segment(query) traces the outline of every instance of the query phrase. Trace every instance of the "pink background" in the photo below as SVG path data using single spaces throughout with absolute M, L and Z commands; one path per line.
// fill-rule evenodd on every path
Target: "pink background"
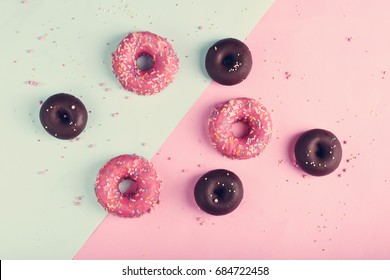
M 161 201 L 154 212 L 139 219 L 121 219 L 109 214 L 74 258 L 79 259 L 390 259 L 390 175 L 388 171 L 390 151 L 387 139 L 389 135 L 390 75 L 389 2 L 384 0 L 363 1 L 349 0 L 339 1 L 287 0 L 277 1 L 249 35 L 246 42 L 252 52 L 254 64 L 251 74 L 244 83 L 231 87 L 211 83 L 164 144 L 152 160 L 163 182 Z M 234 97 L 248 97 L 260 99 L 271 113 L 274 128 L 273 139 L 260 157 L 243 161 L 235 161 L 221 157 L 210 145 L 207 133 L 207 120 L 213 106 Z M 343 160 L 338 170 L 326 177 L 305 176 L 291 161 L 291 149 L 297 134 L 312 128 L 325 128 L 335 133 L 343 144 Z M 193 188 L 196 181 L 203 173 L 216 168 L 226 168 L 238 174 L 244 183 L 244 198 L 239 208 L 229 215 L 220 217 L 211 216 L 198 209 L 193 198 Z

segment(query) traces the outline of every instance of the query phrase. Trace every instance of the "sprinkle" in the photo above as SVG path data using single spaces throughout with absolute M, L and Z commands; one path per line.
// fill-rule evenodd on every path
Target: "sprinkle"
M 31 81 L 26 81 L 25 84 L 34 86 L 38 86 L 42 85 L 38 82 L 34 81 L 29 80 Z
M 95 148 L 95 145 L 93 144 L 88 145 L 89 148 Z
M 40 175 L 45 175 L 45 173 L 49 170 L 47 169 L 43 170 L 42 170 L 37 173 Z
M 48 34 L 44 34 L 44 35 L 38 37 L 38 40 L 42 41 L 46 39 L 44 38 L 46 38 Z

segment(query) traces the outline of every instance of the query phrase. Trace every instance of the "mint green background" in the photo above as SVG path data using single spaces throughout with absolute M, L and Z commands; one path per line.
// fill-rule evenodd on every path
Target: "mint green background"
M 245 38 L 272 3 L 272 0 L 166 1 L 133 1 L 29 0 L 27 4 L 13 0 L 0 0 L 0 32 L 1 36 L 0 69 L 1 80 L 0 141 L 1 168 L 0 175 L 0 259 L 71 259 L 107 214 L 97 203 L 93 189 L 95 177 L 101 165 L 112 157 L 124 153 L 136 153 L 150 159 L 210 82 L 203 65 L 205 52 L 213 42 L 226 37 Z M 178 54 L 180 61 L 180 70 L 173 84 L 158 95 L 147 97 L 139 96 L 122 90 L 112 73 L 110 55 L 127 32 L 150 31 L 169 39 Z M 86 132 L 80 135 L 80 141 L 64 141 L 53 138 L 43 130 L 38 119 L 39 103 L 56 92 L 67 92 L 80 97 L 90 112 Z M 30 80 L 40 82 L 40 86 L 32 86 L 24 83 Z M 82 197 L 80 206 L 74 205 L 75 197 Z M 44 175 L 37 174 L 47 169 Z M 119 112 L 117 117 L 110 115 Z

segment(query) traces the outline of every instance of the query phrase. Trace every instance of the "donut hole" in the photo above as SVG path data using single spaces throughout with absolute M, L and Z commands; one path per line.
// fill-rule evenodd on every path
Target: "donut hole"
M 215 196 L 216 196 L 219 201 L 223 201 L 225 198 L 227 194 L 226 189 L 224 187 L 220 186 L 219 186 L 215 188 L 213 192 Z
M 239 138 L 244 138 L 248 136 L 250 132 L 250 127 L 247 122 L 246 122 L 243 120 L 239 120 L 232 125 L 232 132 L 234 137 Z
M 233 68 L 236 63 L 236 60 L 234 55 L 233 54 L 229 54 L 224 57 L 223 57 L 222 61 L 222 65 L 228 69 L 229 69 Z
M 152 56 L 147 53 L 143 53 L 139 55 L 139 56 L 136 60 L 136 64 L 139 70 L 143 71 L 147 71 L 153 68 L 154 64 L 154 60 Z
M 65 124 L 66 124 L 66 125 L 71 123 L 71 117 L 68 111 L 64 110 L 59 110 L 57 113 L 58 121 L 59 119 L 60 123 Z
M 129 197 L 133 196 L 136 192 L 138 187 L 137 182 L 128 178 L 126 178 L 120 182 L 118 186 L 119 190 L 124 196 Z
M 316 148 L 315 153 L 316 157 L 322 160 L 326 160 L 332 157 L 332 150 L 330 145 L 326 143 L 320 142 L 316 144 Z

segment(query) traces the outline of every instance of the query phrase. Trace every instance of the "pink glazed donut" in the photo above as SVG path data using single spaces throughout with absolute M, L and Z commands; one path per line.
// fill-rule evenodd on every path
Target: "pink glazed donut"
M 118 80 L 126 90 L 133 92 L 140 95 L 152 95 L 161 91 L 169 85 L 173 80 L 178 70 L 178 58 L 171 45 L 167 40 L 157 35 L 150 32 L 135 32 L 127 35 L 120 43 L 116 50 L 112 55 L 112 65 L 114 73 Z M 139 58 L 143 59 L 143 65 L 139 64 Z
M 213 145 L 222 155 L 232 159 L 247 159 L 258 156 L 262 152 L 269 142 L 272 134 L 272 124 L 269 112 L 260 102 L 249 98 L 236 98 L 222 104 L 213 111 L 208 124 L 210 138 Z M 232 129 L 234 124 L 240 122 L 244 124 L 248 127 L 248 133 L 242 137 L 235 137 Z
M 128 155 L 126 154 L 115 157 L 105 164 L 100 170 L 97 176 L 95 184 L 95 190 L 98 201 L 107 211 L 115 215 L 128 218 L 139 217 L 148 212 L 150 212 L 155 203 L 157 203 L 160 191 L 160 182 L 156 172 L 151 163 L 144 158 L 136 155 Z M 122 194 L 119 188 L 119 183 L 126 179 L 130 179 L 137 183 L 137 188 L 135 192 L 129 196 Z

